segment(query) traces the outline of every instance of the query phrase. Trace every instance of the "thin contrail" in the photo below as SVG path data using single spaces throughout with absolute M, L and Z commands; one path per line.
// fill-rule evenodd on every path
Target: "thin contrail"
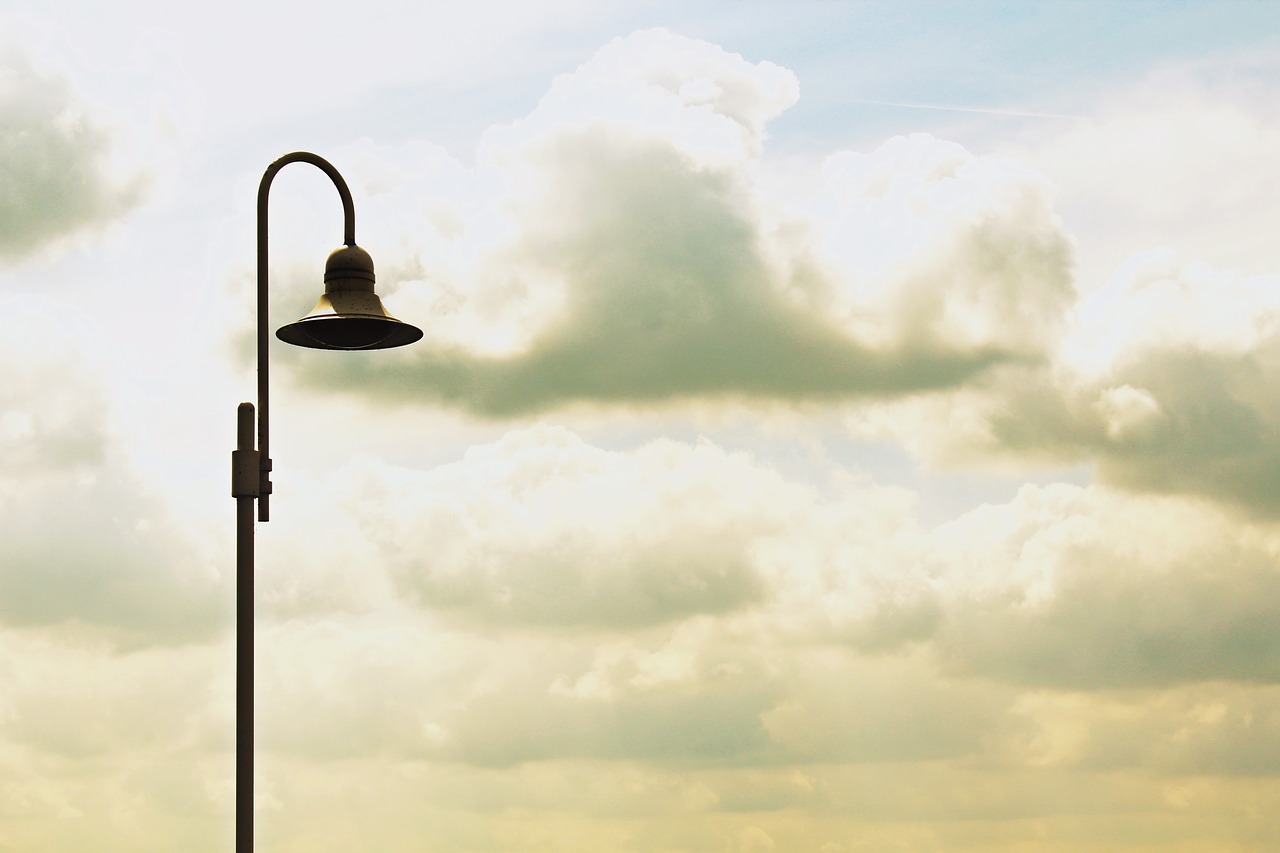
M 1086 120 L 1088 116 L 1036 112 L 991 108 L 984 108 L 905 102 L 888 101 L 865 99 L 849 99 L 850 103 L 918 109 L 962 112 L 1020 117 L 1057 119 Z

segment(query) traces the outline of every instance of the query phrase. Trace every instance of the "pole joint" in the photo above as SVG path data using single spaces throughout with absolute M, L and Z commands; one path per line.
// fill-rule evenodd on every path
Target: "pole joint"
M 260 494 L 260 488 L 259 451 L 252 449 L 238 449 L 232 451 L 232 496 L 236 498 L 258 498 Z

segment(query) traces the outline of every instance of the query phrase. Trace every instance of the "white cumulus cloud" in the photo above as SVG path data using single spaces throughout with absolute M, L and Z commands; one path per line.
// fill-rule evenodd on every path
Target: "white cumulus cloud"
M 529 116 L 485 134 L 473 171 L 441 163 L 438 154 L 386 152 L 382 177 L 401 175 L 433 200 L 404 211 L 420 229 L 395 242 L 430 247 L 383 264 L 396 278 L 386 283 L 399 316 L 424 327 L 424 342 L 404 351 L 322 364 L 282 353 L 302 380 L 399 401 L 443 402 L 482 414 L 509 417 L 573 402 L 649 403 L 692 397 L 758 397 L 797 401 L 892 395 L 960 384 L 995 364 L 1038 359 L 1059 331 L 1072 299 L 1072 248 L 1051 207 L 1049 184 L 1016 162 L 974 155 L 959 146 L 922 135 L 891 140 L 870 154 L 844 152 L 808 166 L 827 187 L 817 198 L 803 199 L 767 180 L 767 123 L 797 98 L 793 74 L 767 62 L 752 64 L 711 44 L 647 30 L 615 41 L 571 74 L 560 76 Z

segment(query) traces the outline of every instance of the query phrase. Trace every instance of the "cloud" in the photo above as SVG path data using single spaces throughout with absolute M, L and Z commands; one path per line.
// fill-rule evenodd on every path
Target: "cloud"
M 677 630 L 666 642 L 657 634 L 649 651 L 660 656 L 691 654 L 695 666 L 707 668 L 692 679 L 652 683 L 646 688 L 608 697 L 580 694 L 571 689 L 575 677 L 592 669 L 592 654 L 584 644 L 534 635 L 489 637 L 408 623 L 375 627 L 331 622 L 324 624 L 285 623 L 263 633 L 261 647 L 271 650 L 263 666 L 262 748 L 296 759 L 331 761 L 372 754 L 493 767 L 578 758 L 705 764 L 737 761 L 769 744 L 758 715 L 768 704 L 774 681 L 756 666 L 719 672 L 711 681 L 700 680 L 728 661 L 701 630 Z M 399 687 L 389 691 L 379 686 L 392 674 Z
M 890 437 L 935 464 L 1003 467 L 1090 465 L 1099 482 L 1135 491 L 1202 496 L 1268 518 L 1280 511 L 1277 405 L 1277 278 L 1270 264 L 1275 200 L 1265 189 L 1280 122 L 1253 73 L 1226 81 L 1211 67 L 1165 70 L 1130 88 L 1100 98 L 1097 119 L 1037 133 L 1006 147 L 1054 181 L 1063 218 L 1089 251 L 1079 254 L 1081 298 L 1063 315 L 1070 320 L 1046 341 L 1044 362 L 997 365 L 963 386 L 852 412 L 849 423 L 860 435 Z
M 183 642 L 207 638 L 225 625 L 229 615 L 222 578 L 203 561 L 189 538 L 170 529 L 168 514 L 133 480 L 114 467 L 25 481 L 20 489 L 6 488 L 0 499 L 0 622 L 14 627 L 61 625 L 88 630 L 125 645 Z M 68 520 L 74 520 L 75 535 L 67 535 Z
M 896 558 L 911 548 L 892 542 L 910 528 L 910 499 L 900 491 L 840 480 L 829 497 L 785 478 L 744 454 L 726 452 L 708 442 L 686 445 L 664 440 L 614 452 L 593 447 L 563 428 L 544 426 L 514 431 L 426 473 L 358 461 L 337 477 L 333 490 L 310 493 L 329 519 L 297 553 L 289 542 L 276 543 L 277 579 L 264 582 L 265 589 L 309 589 L 314 579 L 343 591 L 306 610 L 267 608 L 275 622 L 261 646 L 278 650 L 267 664 L 272 710 L 262 741 L 295 756 L 334 760 L 369 752 L 496 766 L 574 758 L 710 765 L 798 760 L 837 750 L 848 760 L 927 757 L 973 750 L 984 732 L 998 724 L 999 706 L 959 689 L 935 695 L 928 686 L 928 655 L 916 656 L 908 685 L 893 683 L 905 664 L 890 654 L 883 662 L 861 662 L 858 653 L 888 654 L 925 640 L 935 630 L 939 612 L 923 578 Z M 919 713 L 895 719 L 892 737 L 869 735 L 901 701 L 911 701 Z M 366 607 L 402 614 L 376 630 L 367 623 Z M 398 687 L 381 697 L 373 687 L 392 672 Z M 833 672 L 852 690 L 828 696 Z M 821 732 L 796 722 L 813 715 L 825 720 Z M 351 589 L 364 589 L 361 608 L 344 601 Z
M 1054 190 L 1042 176 L 1011 159 L 974 155 L 959 145 L 922 134 L 891 138 L 869 154 L 841 151 L 827 158 L 821 171 L 822 193 L 806 205 L 806 241 L 793 269 L 809 266 L 820 271 L 820 287 L 808 297 L 822 300 L 858 338 L 908 349 L 938 341 L 955 350 L 986 345 L 1030 357 L 1039 356 L 1059 338 L 1076 295 L 1071 277 L 1075 251 L 1051 205 Z
M 0 47 L 0 259 L 15 260 L 36 252 L 64 238 L 108 224 L 121 216 L 140 199 L 141 183 L 137 176 L 121 181 L 111 167 L 112 138 L 104 126 L 67 80 L 39 68 L 13 49 Z
M 339 476 L 335 493 L 316 492 L 330 519 L 327 529 L 276 544 L 278 566 L 264 577 L 264 596 L 277 616 L 358 614 L 401 596 L 432 617 L 494 633 L 622 638 L 633 632 L 676 628 L 697 619 L 738 620 L 763 636 L 875 655 L 933 654 L 944 671 L 1022 686 L 1096 690 L 1131 685 L 1161 686 L 1217 680 L 1270 683 L 1280 677 L 1270 650 L 1279 642 L 1268 608 L 1280 591 L 1272 556 L 1280 545 L 1268 524 L 1250 524 L 1192 499 L 1127 494 L 1096 486 L 1026 486 L 1007 504 L 983 506 L 930 530 L 915 519 L 913 495 L 839 476 L 823 491 L 783 477 L 756 459 L 703 442 L 691 446 L 663 440 L 628 450 L 600 450 L 561 428 L 545 426 L 511 432 L 494 443 L 474 447 L 460 460 L 423 473 L 360 462 Z M 612 697 L 648 670 L 623 646 L 564 688 L 574 695 Z M 288 590 L 307 606 L 280 604 L 279 590 Z
M 764 594 L 764 579 L 752 553 L 752 540 L 778 525 L 770 513 L 777 491 L 788 489 L 772 474 L 709 445 L 690 447 L 662 441 L 625 454 L 602 451 L 559 428 L 541 427 L 509 434 L 497 443 L 471 449 L 461 461 L 421 476 L 383 471 L 353 487 L 350 507 L 400 589 L 426 607 L 469 616 L 492 625 L 598 626 L 622 628 L 656 624 L 700 613 L 726 613 L 756 604 Z
M 309 624 L 290 611 L 272 612 L 272 741 L 288 755 L 334 761 L 365 752 L 493 766 L 576 759 L 770 766 L 800 762 L 928 761 L 965 755 L 1019 765 L 1095 768 L 1095 754 L 1069 725 L 1108 739 L 1107 696 L 1236 694 L 1242 704 L 1234 719 L 1267 715 L 1265 693 L 1280 679 L 1272 604 L 1280 593 L 1276 532 L 1193 501 L 1063 485 L 1025 487 L 1007 504 L 983 506 L 930 530 L 918 526 L 909 494 L 838 477 L 823 491 L 791 481 L 745 455 L 664 440 L 621 452 L 597 449 L 559 427 L 517 430 L 429 473 L 359 463 L 340 476 L 337 497 L 316 493 L 341 537 L 365 537 L 354 549 L 330 548 L 321 530 L 313 551 L 284 574 L 328 578 L 335 562 L 380 596 L 367 605 L 398 616 L 375 631 L 364 612 L 334 601 Z M 1173 733 L 1196 706 L 1177 699 L 1124 766 L 1199 767 L 1230 774 L 1250 767 L 1208 728 L 1193 751 L 1172 748 Z M 1041 713 L 1033 696 L 1079 696 L 1070 715 Z M 374 686 L 393 674 L 396 689 L 379 696 Z
M 793 652 L 787 664 L 787 683 L 779 701 L 762 715 L 763 724 L 788 761 L 831 763 L 934 760 L 981 754 L 1005 729 L 1009 691 L 971 682 L 940 679 L 926 655 L 851 656 L 844 650 L 819 646 Z
M 5 697 L 3 739 L 47 758 L 76 760 L 114 755 L 131 750 L 166 749 L 179 740 L 205 748 L 223 739 L 217 715 L 230 715 L 233 697 L 229 686 L 209 677 L 222 651 L 212 647 L 155 648 L 119 655 L 102 655 L 100 646 L 53 643 L 37 633 L 0 629 L 0 646 L 5 652 L 6 665 L 0 672 Z M 86 705 L 93 708 L 92 716 L 85 715 Z
M 100 463 L 105 456 L 108 440 L 103 421 L 107 407 L 97 386 L 101 378 L 80 359 L 74 328 L 79 317 L 64 304 L 35 296 L 0 295 L 0 363 L 5 366 L 5 382 L 0 387 L 0 473 L 12 477 L 48 470 L 71 470 Z
M 1258 271 L 1274 268 L 1270 224 L 1280 215 L 1274 193 L 1269 191 L 1280 179 L 1280 169 L 1271 153 L 1280 145 L 1280 117 L 1271 94 L 1274 59 L 1258 54 L 1232 63 L 1211 61 L 1164 67 L 1132 85 L 1089 94 L 1091 120 L 1041 127 L 999 144 L 1056 182 L 1059 208 L 1073 234 L 1090 246 L 1089 280 L 1081 281 L 1085 290 L 1101 284 L 1109 265 L 1135 252 L 1169 245 L 1200 263 Z
M 310 532 L 270 526 L 277 567 L 264 590 L 299 592 L 268 603 L 259 628 L 261 793 L 286 811 L 263 818 L 275 825 L 336 773 L 378 785 L 390 773 L 417 787 L 446 767 L 470 787 L 445 797 L 451 819 L 525 801 L 534 811 L 562 808 L 563 796 L 586 783 L 578 807 L 595 821 L 617 814 L 625 771 L 647 804 L 706 820 L 800 808 L 815 815 L 846 814 L 855 791 L 867 797 L 857 814 L 946 815 L 996 820 L 1041 813 L 1065 789 L 1086 812 L 1096 807 L 1080 781 L 1098 774 L 1117 797 L 1159 796 L 1124 782 L 1133 771 L 1227 779 L 1272 771 L 1274 760 L 1274 532 L 1189 501 L 1065 486 L 1029 487 L 1009 504 L 983 507 L 930 531 L 917 528 L 909 494 L 837 475 L 821 490 L 789 480 L 745 454 L 662 441 L 623 451 L 595 448 L 560 427 L 521 429 L 428 472 L 355 461 L 326 488 L 295 489 L 294 507 L 323 506 L 327 524 Z M 0 753 L 67 763 L 138 749 L 150 768 L 129 777 L 138 810 L 163 809 L 163 789 L 194 814 L 224 817 L 226 706 L 196 706 L 230 692 L 206 645 L 191 659 L 160 647 L 109 657 L 89 676 L 41 684 L 40 671 L 75 673 L 99 660 L 96 647 L 67 648 L 28 628 L 0 632 L 22 666 L 1 664 Z M 68 782 L 46 790 L 48 806 L 105 814 L 115 801 Z M 96 723 L 84 726 L 64 701 L 71 684 L 98 697 Z M 717 588 L 725 555 L 742 555 L 751 585 Z M 610 555 L 654 553 L 642 578 Z M 667 537 L 704 549 L 679 561 L 660 548 Z M 139 713 L 128 698 L 145 694 L 163 701 Z M 326 598 L 305 591 L 335 581 L 343 593 Z M 641 582 L 680 594 L 645 599 Z M 993 801 L 971 792 L 975 784 L 1010 795 Z M 1026 769 L 1040 780 L 1024 790 L 1013 781 Z M 289 564 L 296 537 L 316 539 Z M 342 822 L 346 806 L 321 820 Z
M 703 617 L 663 630 L 631 632 L 625 638 L 601 643 L 537 634 L 486 636 L 407 623 L 377 626 L 356 623 L 282 624 L 263 632 L 260 647 L 271 650 L 263 665 L 261 748 L 296 761 L 346 761 L 361 755 L 488 767 L 583 760 L 640 762 L 648 766 L 723 767 L 928 760 L 982 753 L 989 738 L 1027 727 L 1022 719 L 1005 719 L 1011 693 L 974 682 L 938 682 L 926 655 L 864 659 L 838 647 L 780 643 L 778 635 L 726 618 Z
M 917 529 L 911 493 L 849 478 L 832 485 L 830 495 L 788 478 L 747 454 L 728 452 L 706 440 L 692 445 L 662 440 L 623 450 L 604 450 L 559 427 L 543 425 L 509 432 L 496 442 L 471 447 L 461 460 L 424 472 L 358 462 L 345 472 L 325 504 L 340 508 L 323 531 L 289 538 L 299 545 L 280 545 L 281 579 L 267 575 L 266 590 L 328 588 L 313 598 L 341 611 L 339 601 L 376 600 L 378 581 L 355 566 L 382 565 L 396 592 L 428 610 L 496 630 L 585 630 L 615 633 L 677 623 L 697 616 L 773 613 L 786 630 L 818 634 L 866 650 L 893 649 L 932 633 L 939 616 L 921 550 L 909 544 Z
M 855 416 L 855 429 L 900 436 L 921 455 L 944 461 L 979 464 L 1012 460 L 1065 464 L 1093 461 L 1099 481 L 1137 491 L 1199 495 L 1273 517 L 1280 508 L 1280 421 L 1275 413 L 1280 410 L 1280 282 L 1275 275 L 1252 275 L 1185 262 L 1168 249 L 1135 254 L 1098 290 L 1076 308 L 1075 317 L 1048 365 L 1010 367 L 954 394 L 910 401 L 901 407 Z
M 561 76 L 530 116 L 486 134 L 472 179 L 449 193 L 480 193 L 489 203 L 477 211 L 474 200 L 452 202 L 451 226 L 435 211 L 422 228 L 431 250 L 392 267 L 411 277 L 393 285 L 395 312 L 425 328 L 424 342 L 402 352 L 337 361 L 285 356 L 301 380 L 401 401 L 443 402 L 489 416 L 512 416 L 573 402 L 646 403 L 693 397 L 739 397 L 826 401 L 954 386 L 999 363 L 1037 359 L 1058 330 L 1072 298 L 1072 251 L 1049 205 L 1049 187 L 1031 171 L 924 136 L 892 140 L 871 154 L 838 153 L 822 168 L 826 193 L 803 203 L 769 189 L 763 152 L 767 122 L 795 101 L 797 87 L 791 73 L 768 63 L 753 65 L 710 44 L 644 31 L 612 43 L 572 74 Z
M 192 540 L 132 471 L 110 430 L 111 410 L 100 389 L 102 376 L 82 355 L 86 342 L 96 339 L 92 326 L 66 304 L 40 297 L 0 296 L 0 365 L 7 380 L 0 389 L 0 594 L 0 626 L 72 625 L 124 643 L 181 642 L 207 637 L 225 623 L 226 613 L 221 576 L 207 565 Z
M 1024 716 L 1034 727 L 1021 743 L 1026 758 L 1039 766 L 1070 767 L 1109 772 L 1138 766 L 1170 777 L 1211 775 L 1249 777 L 1271 775 L 1280 770 L 1280 686 L 1210 683 L 1175 687 L 1157 691 L 1119 691 L 1101 694 L 1037 691 L 1024 694 L 1009 708 L 1014 715 Z
M 1082 385 L 1098 395 L 1093 418 L 1076 409 L 1076 416 L 1099 459 L 1099 475 L 1106 481 L 1144 490 L 1190 492 L 1233 502 L 1271 514 L 1280 509 L 1280 491 L 1274 485 L 1280 473 L 1280 421 L 1276 415 L 1280 392 L 1276 379 L 1280 365 L 1280 276 L 1251 276 L 1184 263 L 1169 251 L 1140 255 L 1121 268 L 1105 289 L 1083 306 L 1081 328 L 1068 345 L 1069 364 L 1089 363 L 1089 353 L 1102 357 L 1103 366 L 1081 369 Z M 1008 422 L 1000 422 L 996 430 L 1011 433 Z
M 543 425 L 509 431 L 490 443 L 472 445 L 460 458 L 422 471 L 359 457 L 317 479 L 278 464 L 275 492 L 290 499 L 259 537 L 258 591 L 263 612 L 275 618 L 349 618 L 407 604 L 453 623 L 485 631 L 613 635 L 675 624 L 705 615 L 765 614 L 775 630 L 874 651 L 892 650 L 932 635 L 940 615 L 914 515 L 917 497 L 906 489 L 878 486 L 836 464 L 821 487 L 786 477 L 765 461 L 703 439 L 693 443 L 659 440 L 611 450 L 593 444 L 563 427 Z
M 229 825 L 231 799 L 220 802 L 215 792 L 230 776 L 231 729 L 234 704 L 229 650 L 218 647 L 153 648 L 122 654 L 108 652 L 98 642 L 78 643 L 49 633 L 0 627 L 0 817 L 4 824 L 0 840 L 19 849 L 158 850 L 177 839 L 187 849 L 198 850 Z M 154 825 L 176 812 L 182 814 L 157 846 Z
M 714 440 L 626 442 L 685 422 L 571 416 L 594 433 L 545 424 L 482 440 L 472 419 L 407 407 L 368 424 L 367 397 L 323 410 L 278 381 L 277 517 L 258 531 L 260 837 L 288 850 L 463 849 L 875 850 L 1095 844 L 1100 837 L 1141 845 L 1273 841 L 1277 744 L 1276 524 L 1263 514 L 1246 519 L 1193 496 L 1226 496 L 1263 507 L 1271 436 L 1273 279 L 1192 267 L 1165 254 L 1140 256 L 1089 302 L 1075 302 L 1071 251 L 1043 178 L 1013 162 L 919 135 L 797 166 L 821 191 L 779 188 L 765 132 L 798 91 L 790 74 L 663 33 L 625 39 L 553 87 L 532 115 L 490 135 L 473 170 L 429 146 L 357 146 L 376 168 L 353 167 L 363 239 L 389 234 L 392 248 L 372 246 L 392 310 L 429 328 L 423 348 L 334 367 L 352 391 L 514 417 L 576 401 L 644 404 L 682 397 L 829 402 L 949 390 L 913 404 L 927 419 L 891 435 L 894 444 L 951 436 L 946 452 L 1025 467 L 1028 459 L 1092 460 L 1110 487 L 1034 486 L 934 528 L 917 504 L 973 483 L 912 470 L 890 450 L 866 464 L 923 491 L 877 485 L 853 464 L 880 449 L 829 440 L 830 415 L 699 422 Z M 94 358 L 54 306 L 0 300 L 0 849 L 204 850 L 225 844 L 232 816 L 229 587 L 210 559 L 231 530 L 225 475 L 230 407 L 206 419 L 197 397 L 219 397 L 222 371 L 202 371 L 198 345 Z M 300 353 L 276 376 L 317 380 L 327 354 Z M 320 234 L 337 224 L 331 187 L 315 174 Z M 367 458 L 315 475 L 305 460 L 342 465 L 354 445 L 413 469 Z M 169 339 L 209 326 L 203 294 Z M 292 270 L 289 216 L 278 215 L 282 270 Z M 406 231 L 369 227 L 410 210 Z M 293 298 L 291 272 L 271 299 Z
M 1083 488 L 1061 484 L 1048 487 L 1024 486 L 1011 504 L 977 508 L 931 533 L 936 560 L 945 565 L 936 580 L 944 615 L 931 642 L 950 671 L 994 678 L 1009 684 L 1072 689 L 1136 688 L 1222 680 L 1249 683 L 1276 683 L 1280 670 L 1274 651 L 1280 642 L 1273 605 L 1280 597 L 1280 577 L 1274 558 L 1280 544 L 1272 528 L 1251 528 L 1207 506 L 1179 499 L 1132 497 L 1095 487 Z

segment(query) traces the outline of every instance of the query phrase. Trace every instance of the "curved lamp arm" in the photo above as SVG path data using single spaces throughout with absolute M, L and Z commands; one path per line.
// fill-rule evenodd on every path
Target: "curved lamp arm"
M 271 163 L 261 179 L 257 199 L 257 337 L 258 415 L 257 430 L 259 463 L 258 520 L 266 523 L 269 519 L 269 506 L 271 461 L 269 453 L 269 420 L 268 297 L 267 291 L 268 269 L 268 199 L 270 186 L 279 170 L 293 162 L 306 162 L 318 167 L 328 175 L 337 189 L 343 206 L 344 226 L 344 245 L 355 247 L 355 220 L 353 200 L 346 182 L 333 165 L 318 155 L 307 152 L 294 152 L 285 155 Z

